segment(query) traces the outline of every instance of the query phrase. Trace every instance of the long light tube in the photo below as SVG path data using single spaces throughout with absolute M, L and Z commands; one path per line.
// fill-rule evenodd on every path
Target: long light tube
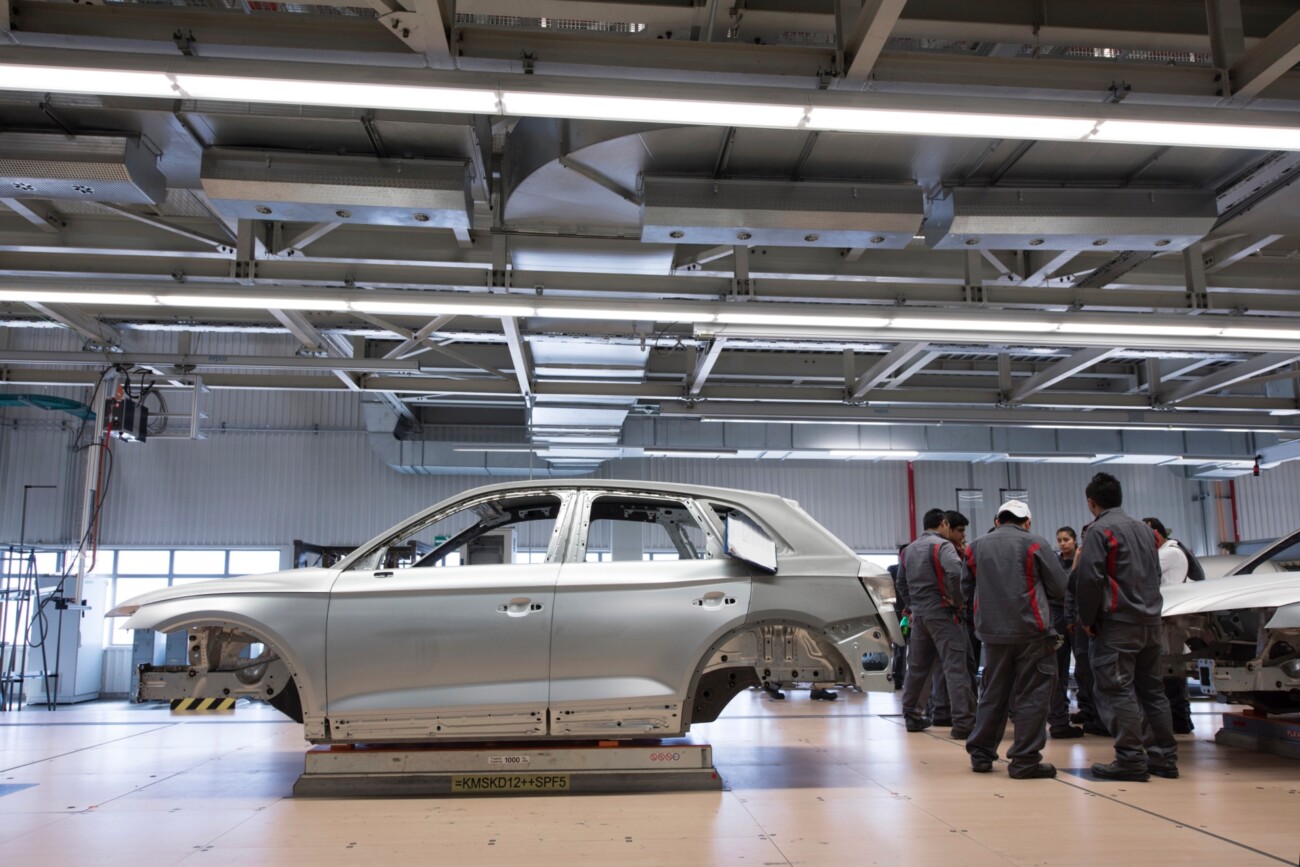
M 959 101 L 931 102 L 932 107 L 882 107 L 879 97 L 795 91 L 774 94 L 771 89 L 732 88 L 737 99 L 706 97 L 701 89 L 685 86 L 670 90 L 643 82 L 628 83 L 623 87 L 645 91 L 644 95 L 598 93 L 606 84 L 576 80 L 554 83 L 538 79 L 511 87 L 506 76 L 486 87 L 483 79 L 445 77 L 441 84 L 385 81 L 370 71 L 323 68 L 318 78 L 305 79 L 300 66 L 284 77 L 212 74 L 222 63 L 205 58 L 200 66 L 183 59 L 140 58 L 139 62 L 155 69 L 100 68 L 27 63 L 0 64 L 0 90 L 300 104 L 495 115 L 598 119 L 671 124 L 842 131 L 855 133 L 960 136 L 1271 150 L 1300 150 L 1300 128 L 1281 113 L 1209 109 L 1201 113 L 1212 120 L 1186 121 L 1164 107 L 1112 106 L 1100 109 L 1080 104 L 1046 103 L 1031 112 L 981 111 Z M 371 74 L 375 81 L 355 81 Z M 850 104 L 874 99 L 877 104 Z
M 285 310 L 431 316 L 444 315 L 692 323 L 706 336 L 895 341 L 918 339 L 917 333 L 953 334 L 959 341 L 963 335 L 1017 333 L 1055 336 L 1055 343 L 1067 345 L 1105 338 L 1147 338 L 1157 340 L 1199 340 L 1249 346 L 1246 342 L 1293 344 L 1300 341 L 1300 327 L 1277 327 L 1278 320 L 1262 320 L 1259 326 L 1240 324 L 1242 317 L 1203 315 L 1186 324 L 1166 319 L 1146 322 L 1068 312 L 1017 316 L 1018 311 L 985 311 L 956 319 L 951 311 L 935 309 L 932 317 L 919 310 L 896 315 L 884 307 L 826 306 L 827 313 L 803 312 L 818 305 L 752 303 L 737 311 L 734 305 L 665 301 L 658 303 L 589 302 L 581 307 L 571 299 L 542 299 L 529 296 L 478 293 L 388 292 L 349 299 L 345 293 L 276 291 L 264 295 L 227 289 L 222 293 L 122 291 L 43 289 L 0 289 L 0 302 L 132 307 L 211 308 L 238 310 Z

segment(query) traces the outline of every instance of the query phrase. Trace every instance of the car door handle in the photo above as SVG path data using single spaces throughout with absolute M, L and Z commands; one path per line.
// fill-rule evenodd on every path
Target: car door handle
M 727 596 L 725 593 L 714 591 L 704 594 L 703 597 L 692 600 L 693 606 L 702 607 L 708 609 L 719 609 L 726 605 L 734 605 L 736 602 L 735 598 Z
M 511 617 L 523 617 L 530 613 L 543 610 L 543 605 L 525 597 L 517 597 L 512 599 L 506 604 L 497 606 L 497 611 Z
M 384 578 L 391 577 L 394 573 L 391 571 L 379 571 L 374 573 L 373 577 L 378 578 Z

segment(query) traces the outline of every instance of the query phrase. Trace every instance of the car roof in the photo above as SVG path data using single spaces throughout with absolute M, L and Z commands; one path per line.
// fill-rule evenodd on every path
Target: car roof
M 499 483 L 462 491 L 450 499 L 459 499 L 470 494 L 487 494 L 501 492 L 539 492 L 562 489 L 643 491 L 649 493 L 676 493 L 684 496 L 721 498 L 739 503 L 789 503 L 787 499 L 778 495 L 737 489 L 654 481 L 609 479 L 545 479 Z

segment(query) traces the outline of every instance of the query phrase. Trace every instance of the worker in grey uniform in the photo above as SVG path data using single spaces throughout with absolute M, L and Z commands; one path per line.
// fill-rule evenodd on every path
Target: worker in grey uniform
M 1177 778 L 1177 744 L 1172 731 L 1171 713 L 1160 676 L 1162 595 L 1160 589 L 1161 574 L 1154 532 L 1122 511 L 1122 486 L 1114 476 L 1098 472 L 1086 487 L 1087 504 L 1095 519 L 1087 531 L 1078 555 L 1076 586 L 1078 617 L 1091 638 L 1090 657 L 1097 705 L 1103 722 L 1115 740 L 1115 761 L 1091 766 L 1095 778 L 1145 782 L 1153 774 L 1167 778 Z
M 1056 678 L 1056 652 L 1061 642 L 1051 611 L 1064 603 L 1066 576 L 1049 541 L 1030 532 L 1031 512 L 1026 502 L 1011 499 L 999 506 L 995 529 L 969 545 L 962 581 L 963 594 L 972 598 L 976 633 L 984 645 L 985 665 L 975 727 L 966 744 L 974 772 L 990 772 L 1007 725 L 1009 709 L 1014 722 L 1014 742 L 1007 751 L 1012 779 L 1052 778 L 1057 774 L 1054 765 L 1042 762 L 1042 750 L 1046 742 L 1046 725 Z
M 974 699 L 967 673 L 967 636 L 960 616 L 964 606 L 960 583 L 961 562 L 954 546 L 946 537 L 948 521 L 944 509 L 931 509 L 923 516 L 923 533 L 903 551 L 900 572 L 907 584 L 911 622 L 908 671 L 903 692 L 903 709 L 908 732 L 924 731 L 932 724 L 924 711 L 935 666 L 942 666 L 946 676 L 952 712 L 951 738 L 965 741 L 974 725 Z

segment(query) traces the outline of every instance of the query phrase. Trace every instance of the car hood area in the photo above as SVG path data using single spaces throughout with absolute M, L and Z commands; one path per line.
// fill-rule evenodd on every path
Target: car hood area
M 1162 615 L 1168 617 L 1225 610 L 1264 608 L 1276 608 L 1280 609 L 1268 624 L 1268 628 L 1278 628 L 1288 625 L 1300 625 L 1300 572 L 1280 572 L 1276 573 L 1231 576 L 1162 587 L 1164 601 Z
M 145 593 L 126 600 L 107 613 L 111 617 L 129 616 L 141 607 L 161 602 L 220 595 L 224 596 L 248 594 L 287 593 L 319 593 L 328 592 L 337 574 L 335 569 L 306 568 L 231 578 L 221 578 L 170 587 Z

